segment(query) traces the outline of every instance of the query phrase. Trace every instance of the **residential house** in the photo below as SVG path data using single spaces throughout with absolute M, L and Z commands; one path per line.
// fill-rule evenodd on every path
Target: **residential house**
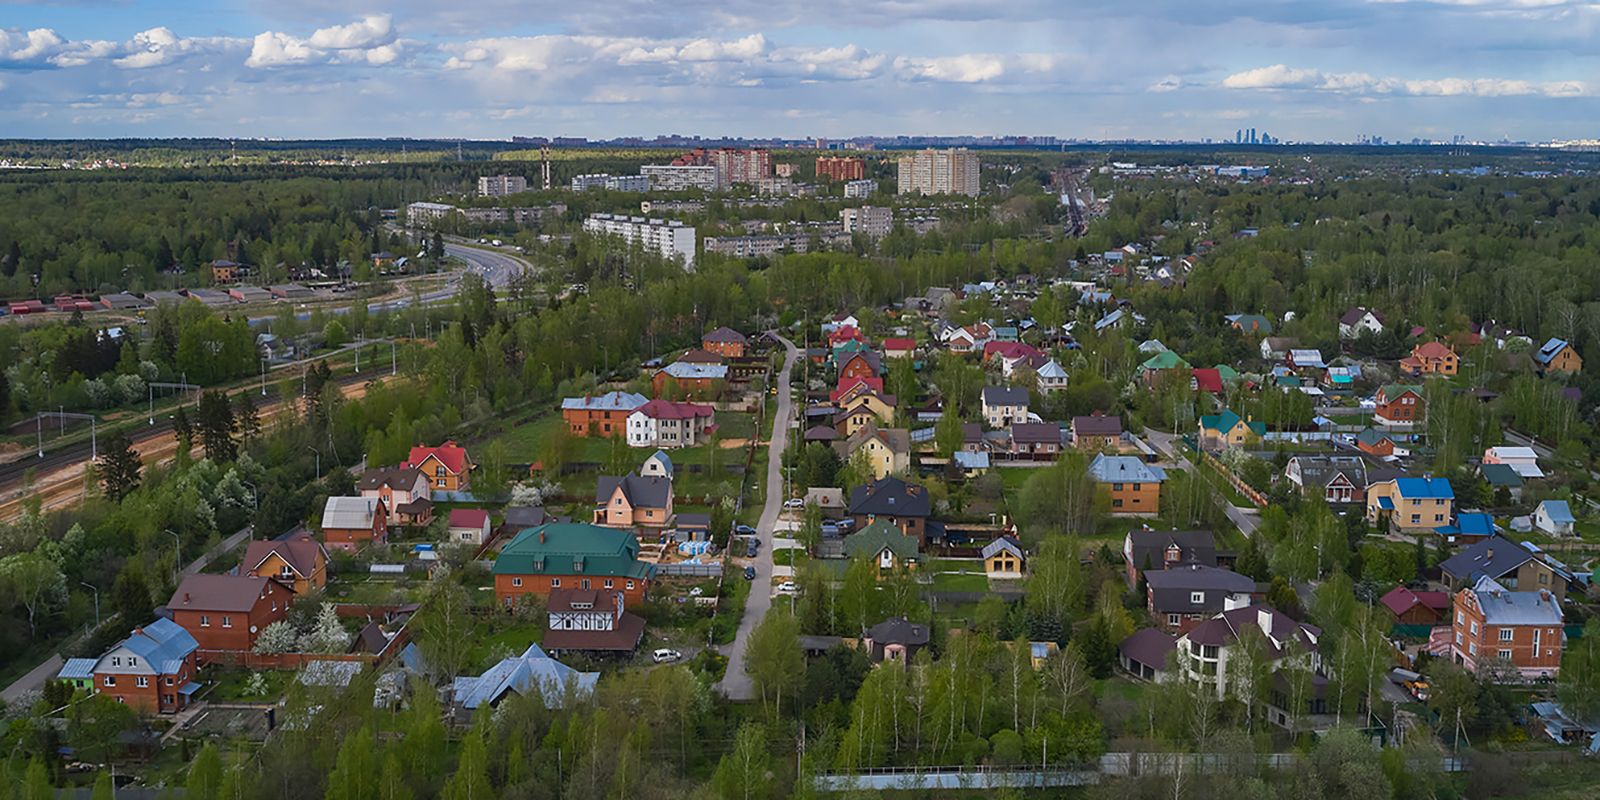
M 1095 414 L 1084 416 L 1075 416 L 1071 423 L 1072 444 L 1076 449 L 1094 451 L 1120 450 L 1123 436 L 1123 431 L 1120 416 L 1112 415 Z
M 840 361 L 837 375 L 839 384 L 843 385 L 847 381 L 858 378 L 879 378 L 884 372 L 880 356 L 874 351 L 864 349 L 849 354 Z
M 480 547 L 489 541 L 491 534 L 490 515 L 486 509 L 457 508 L 450 512 L 447 529 L 447 540 L 452 543 L 472 545 L 474 547 Z
M 1382 333 L 1385 329 L 1385 318 L 1379 311 L 1359 306 L 1349 309 L 1339 317 L 1339 337 L 1346 340 L 1358 338 L 1362 333 L 1373 335 Z
M 744 358 L 746 352 L 748 341 L 746 336 L 739 332 L 724 326 L 704 334 L 702 338 L 702 349 L 730 359 Z
M 470 470 L 474 467 L 466 450 L 453 441 L 448 440 L 436 447 L 419 446 L 411 449 L 405 465 L 419 470 L 429 480 L 434 491 L 465 491 L 470 483 Z
M 850 492 L 847 514 L 853 518 L 857 531 L 881 519 L 888 522 L 925 545 L 929 543 L 928 519 L 931 514 L 931 500 L 925 487 L 904 481 L 895 475 L 853 488 Z
M 1111 512 L 1121 514 L 1152 515 L 1159 513 L 1159 502 L 1161 485 L 1166 476 L 1162 469 L 1131 456 L 1113 456 L 1102 453 L 1096 456 L 1089 466 L 1089 475 L 1109 498 Z
M 713 407 L 709 405 L 654 399 L 637 408 L 627 417 L 626 430 L 627 444 L 631 447 L 677 448 L 698 446 L 704 443 L 715 430 Z
M 1415 344 L 1410 354 L 1399 362 L 1399 370 L 1414 377 L 1434 375 L 1449 377 L 1457 375 L 1460 364 L 1460 358 L 1453 348 L 1437 341 Z
M 1177 531 L 1145 529 L 1132 530 L 1124 536 L 1123 551 L 1128 587 L 1136 586 L 1141 575 L 1156 570 L 1164 570 L 1191 564 L 1213 567 L 1219 565 L 1214 536 L 1210 530 Z
M 645 460 L 639 471 L 640 475 L 646 477 L 659 477 L 671 480 L 675 475 L 675 467 L 669 455 L 664 450 L 658 450 Z
M 1094 324 L 1094 330 L 1097 334 L 1114 329 L 1122 329 L 1132 324 L 1143 325 L 1147 320 L 1143 315 L 1124 307 L 1118 307 L 1103 317 Z
M 1325 370 L 1327 365 L 1320 351 L 1315 349 L 1291 348 L 1284 359 L 1285 365 L 1291 369 L 1301 371 L 1314 370 L 1318 371 Z
M 1369 524 L 1380 527 L 1387 527 L 1399 533 L 1408 534 L 1426 533 L 1451 522 L 1454 496 L 1449 480 L 1445 478 L 1423 477 L 1401 477 L 1369 483 L 1366 494 L 1366 518 Z
M 546 651 L 559 655 L 570 652 L 605 654 L 630 653 L 637 649 L 645 628 L 645 619 L 626 611 L 626 598 L 622 592 L 588 589 L 551 589 L 546 601 L 547 626 L 542 642 Z
M 910 358 L 915 356 L 916 343 L 913 338 L 887 338 L 881 343 L 885 358 Z
M 1486 465 L 1499 464 L 1510 466 L 1522 477 L 1532 479 L 1546 477 L 1538 464 L 1536 451 L 1532 447 L 1510 446 L 1496 446 L 1485 449 L 1482 463 Z
M 868 390 L 861 392 L 842 405 L 842 410 L 834 415 L 833 419 L 836 430 L 847 437 L 855 434 L 868 425 L 888 426 L 893 424 L 897 402 L 894 396 Z
M 1249 605 L 1256 581 L 1230 570 L 1196 564 L 1187 564 L 1145 572 L 1147 610 L 1163 629 L 1175 634 L 1187 633 L 1213 615 Z
M 857 317 L 852 314 L 844 313 L 835 315 L 821 324 L 821 334 L 828 335 L 842 328 L 859 329 L 860 323 Z
M 66 658 L 56 674 L 55 680 L 69 685 L 73 690 L 94 691 L 94 679 L 93 670 L 98 660 L 97 658 Z
M 991 579 L 1002 580 L 1019 580 L 1024 577 L 1026 558 L 1020 542 L 1014 536 L 1000 536 L 988 543 L 981 552 L 986 576 Z
M 385 507 L 388 524 L 425 526 L 433 519 L 430 482 L 419 469 L 403 466 L 365 469 L 357 482 L 356 488 L 362 498 L 377 498 Z
M 1250 334 L 1271 335 L 1273 327 L 1271 321 L 1264 316 L 1256 314 L 1232 314 L 1225 317 L 1230 326 L 1237 330 Z
M 834 389 L 829 392 L 829 402 L 841 407 L 846 406 L 857 397 L 873 392 L 882 394 L 884 390 L 883 379 L 879 377 L 850 377 L 840 381 Z
M 1057 422 L 1013 422 L 1009 429 L 1009 457 L 1018 460 L 1052 461 L 1058 458 L 1063 448 L 1063 427 Z
M 328 557 L 327 550 L 306 531 L 298 530 L 282 538 L 263 541 L 251 541 L 239 564 L 238 573 L 274 579 L 299 596 L 326 586 Z
M 1266 431 L 1265 424 L 1241 417 L 1231 410 L 1225 409 L 1218 414 L 1202 416 L 1199 421 L 1199 444 L 1202 449 L 1211 450 L 1236 449 L 1260 442 Z
M 1560 373 L 1566 375 L 1575 374 L 1582 371 L 1582 359 L 1571 344 L 1558 338 L 1550 338 L 1533 356 L 1536 367 L 1541 374 Z
M 642 602 L 655 573 L 655 566 L 639 559 L 640 544 L 631 532 L 581 523 L 552 522 L 539 527 L 523 530 L 503 548 L 496 559 L 493 569 L 496 597 L 503 605 L 512 606 L 523 594 L 547 597 L 552 590 L 568 589 L 618 591 L 630 602 Z
M 1441 591 L 1415 591 L 1405 586 L 1397 586 L 1381 597 L 1380 602 L 1392 615 L 1397 624 L 1414 625 L 1435 625 L 1446 618 L 1450 611 L 1451 599 L 1449 593 Z
M 868 423 L 844 441 L 835 443 L 841 459 L 847 463 L 859 452 L 863 453 L 870 468 L 871 478 L 875 480 L 894 474 L 908 474 L 911 468 L 911 440 L 909 430 L 894 428 L 879 428 L 874 421 Z
M 1191 388 L 1197 392 L 1219 396 L 1223 394 L 1226 388 L 1223 379 L 1219 370 L 1215 368 L 1193 368 L 1191 372 Z
M 1266 605 L 1254 605 L 1225 611 L 1195 626 L 1176 640 L 1179 677 L 1215 690 L 1218 700 L 1226 698 L 1232 681 L 1241 679 L 1232 668 L 1231 657 L 1236 651 L 1239 637 L 1249 628 L 1256 628 L 1265 638 L 1267 655 L 1278 668 L 1295 663 L 1316 673 L 1321 673 L 1320 642 L 1321 630 L 1309 624 L 1299 622 Z M 1275 724 L 1283 724 L 1279 719 L 1274 719 Z
M 1298 342 L 1296 339 L 1288 337 L 1266 337 L 1261 340 L 1259 347 L 1262 359 L 1269 362 L 1278 362 L 1283 361 Z
M 1530 548 L 1499 535 L 1495 535 L 1463 549 L 1439 564 L 1442 581 L 1458 589 L 1472 585 L 1480 577 L 1489 577 L 1512 591 L 1534 591 L 1546 589 L 1556 594 L 1559 601 L 1565 598 L 1569 581 L 1568 575 Z
M 1355 456 L 1296 455 L 1290 458 L 1285 468 L 1285 476 L 1308 497 L 1321 497 L 1329 504 L 1364 503 L 1368 484 L 1374 480 L 1384 480 L 1397 476 L 1390 470 L 1371 467 L 1365 459 Z
M 1374 398 L 1374 423 L 1389 428 L 1407 428 L 1424 421 L 1426 413 L 1422 386 L 1402 384 L 1386 384 L 1380 388 Z
M 845 555 L 852 560 L 870 560 L 883 572 L 891 572 L 903 569 L 914 569 L 920 561 L 919 549 L 919 539 L 909 535 L 887 520 L 879 519 L 853 534 L 844 537 L 843 544 Z
M 1486 575 L 1477 579 L 1471 588 L 1461 589 L 1454 598 L 1451 632 L 1451 657 L 1470 671 L 1491 667 L 1514 669 L 1522 679 L 1551 679 L 1558 675 L 1564 648 L 1564 615 L 1558 598 L 1549 590 L 1514 591 Z
M 1192 377 L 1192 367 L 1188 362 L 1170 350 L 1163 350 L 1156 353 L 1146 360 L 1137 368 L 1136 377 L 1148 388 L 1154 389 L 1171 376 L 1180 375 Z
M 668 478 L 629 475 L 620 477 L 601 476 L 598 480 L 593 518 L 593 524 L 616 528 L 644 528 L 659 529 L 671 526 L 673 515 L 673 482 Z
M 599 672 L 580 672 L 551 658 L 538 644 L 531 644 L 521 655 L 504 658 L 480 676 L 457 676 L 451 684 L 452 710 L 465 717 L 482 706 L 497 707 L 508 695 L 515 694 L 522 696 L 538 695 L 547 709 L 562 708 L 570 701 L 592 696 L 599 677 Z
M 627 418 L 632 412 L 647 403 L 649 399 L 637 393 L 614 391 L 597 397 L 588 396 L 564 398 L 561 407 L 562 416 L 572 436 L 581 437 L 597 436 L 605 438 L 624 434 Z
M 252 650 L 261 631 L 274 622 L 286 618 L 294 593 L 275 580 L 253 575 L 187 574 L 166 605 L 172 619 L 197 641 L 200 661 L 214 660 L 214 653 L 238 653 Z
M 329 548 L 353 553 L 370 543 L 387 541 L 387 507 L 377 497 L 329 497 L 326 501 L 320 524 L 325 544 Z
M 1483 463 L 1478 466 L 1478 473 L 1489 487 L 1492 494 L 1497 496 L 1503 489 L 1508 500 L 1514 503 L 1520 503 L 1526 481 L 1516 468 L 1511 465 Z
M 911 622 L 905 617 L 893 617 L 869 628 L 862 634 L 862 645 L 873 663 L 891 662 L 908 666 L 918 651 L 926 647 L 931 640 L 929 627 L 925 624 Z
M 174 714 L 187 706 L 200 686 L 194 679 L 198 676 L 197 653 L 200 644 L 189 632 L 171 620 L 163 618 L 132 630 L 131 634 L 92 662 L 91 674 L 95 693 L 111 698 L 142 713 Z
M 653 397 L 672 399 L 683 397 L 711 397 L 720 392 L 728 378 L 728 367 L 723 364 L 702 364 L 677 361 L 658 370 L 652 377 Z
M 1540 502 L 1533 513 L 1533 525 L 1538 530 L 1552 535 L 1563 536 L 1574 536 L 1576 520 L 1567 501 L 1563 500 L 1546 499 Z
M 686 351 L 675 360 L 679 363 L 698 365 L 720 365 L 726 363 L 725 357 L 705 349 L 695 348 Z
M 1175 637 L 1157 628 L 1144 628 L 1136 631 L 1118 645 L 1119 665 L 1127 672 L 1137 678 L 1154 681 L 1165 680 L 1168 662 L 1177 647 Z
M 1038 388 L 1041 393 L 1048 394 L 1067 389 L 1069 378 L 1067 371 L 1052 357 L 1043 365 L 1038 368 L 1035 373 Z
M 1434 528 L 1434 533 L 1443 537 L 1451 545 L 1479 542 L 1492 536 L 1499 531 L 1490 514 L 1479 512 L 1462 512 L 1457 514 L 1453 522 Z
M 1015 422 L 1029 422 L 1029 392 L 1025 389 L 1014 387 L 986 386 L 981 390 L 981 404 L 984 421 L 991 428 L 1004 428 Z
M 1402 457 L 1409 454 L 1409 450 L 1398 446 L 1390 434 L 1368 427 L 1363 430 L 1355 436 L 1356 447 L 1362 452 L 1381 458 Z

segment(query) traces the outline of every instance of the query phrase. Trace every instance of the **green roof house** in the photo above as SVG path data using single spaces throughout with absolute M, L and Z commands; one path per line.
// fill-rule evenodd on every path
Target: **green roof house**
M 906 534 L 898 527 L 884 520 L 877 520 L 856 533 L 845 538 L 843 542 L 845 554 L 850 559 L 873 559 L 881 570 L 890 571 L 897 568 L 914 566 L 919 559 L 919 544 L 917 539 Z
M 537 527 L 522 530 L 502 549 L 493 566 L 497 599 L 508 605 L 524 594 L 547 596 L 552 589 L 570 589 L 620 592 L 630 600 L 641 600 L 655 574 L 655 566 L 639 559 L 640 546 L 632 532 L 584 523 L 548 523 Z

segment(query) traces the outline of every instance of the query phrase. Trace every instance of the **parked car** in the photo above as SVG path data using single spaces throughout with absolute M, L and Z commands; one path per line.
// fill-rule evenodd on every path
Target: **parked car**
M 803 499 L 799 498 L 792 498 L 784 502 L 784 508 L 789 509 L 799 509 L 803 508 L 805 504 Z
M 746 553 L 746 557 L 754 557 L 757 555 L 759 548 L 759 539 L 751 538 L 748 542 Z
M 676 650 L 662 648 L 664 649 L 657 649 L 652 653 L 652 658 L 655 663 L 665 663 L 678 661 L 682 658 L 682 654 Z
M 735 534 L 741 536 L 755 536 L 757 533 L 756 529 L 748 525 L 740 524 L 735 527 Z
M 784 581 L 777 586 L 776 593 L 782 595 L 793 595 L 798 593 L 797 586 L 794 581 Z
M 854 526 L 854 519 L 850 518 L 844 518 L 835 523 L 839 531 L 843 533 L 850 532 Z
M 692 587 L 688 593 L 692 597 L 698 597 L 702 596 L 704 592 L 702 588 L 698 586 Z
M 743 573 L 745 580 L 754 580 L 756 576 L 756 572 L 754 566 L 746 566 Z

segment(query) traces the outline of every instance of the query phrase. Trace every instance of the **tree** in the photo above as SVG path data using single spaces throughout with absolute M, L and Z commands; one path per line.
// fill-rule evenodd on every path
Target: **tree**
M 323 329 L 323 344 L 329 348 L 338 348 L 346 344 L 349 340 L 349 334 L 343 323 L 336 319 L 328 322 Z
M 91 800 L 115 800 L 114 789 L 109 771 L 99 773 L 96 779 L 91 794 Z
M 254 440 L 260 432 L 260 424 L 258 412 L 249 392 L 245 391 L 234 396 L 233 405 L 233 416 L 243 441 L 247 443 Z
M 469 604 L 465 590 L 444 571 L 437 572 L 427 597 L 413 624 L 417 625 L 417 642 L 427 668 L 436 676 L 450 678 L 460 674 L 466 663 L 471 644 L 468 638 L 472 625 L 468 609 Z
M 356 731 L 345 736 L 338 753 L 333 771 L 329 774 L 325 800 L 368 800 L 376 795 L 379 782 L 379 775 L 373 733 L 369 727 L 363 726 Z
M 1026 481 L 1018 498 L 1018 518 L 1028 532 L 1038 534 L 1059 534 L 1088 532 L 1094 529 L 1105 500 L 1098 486 L 1088 472 L 1088 461 L 1080 454 L 1063 454 L 1055 465 L 1034 472 Z
M 333 604 L 325 602 L 320 607 L 313 629 L 305 638 L 305 650 L 309 652 L 324 653 L 343 653 L 349 646 L 350 636 L 339 619 Z
M 119 501 L 139 487 L 141 481 L 142 463 L 138 455 L 132 448 L 131 441 L 125 433 L 119 431 L 104 442 L 105 449 L 98 463 L 98 469 L 101 475 L 106 496 L 113 501 Z
M 538 450 L 538 456 L 544 474 L 548 480 L 559 480 L 562 472 L 575 451 L 576 445 L 575 439 L 566 425 L 560 425 L 541 444 Z
M 712 779 L 713 789 L 720 800 L 760 800 L 771 797 L 773 792 L 770 758 L 766 748 L 765 733 L 761 724 L 753 721 L 744 723 L 737 732 L 733 749 L 721 758 Z
M 55 800 L 56 792 L 48 770 L 44 762 L 36 758 L 29 762 L 23 777 L 21 800 Z
M 222 765 L 220 756 L 214 743 L 207 742 L 201 749 L 189 769 L 185 785 L 186 797 L 205 800 L 217 797 L 222 783 Z
M 138 721 L 138 714 L 132 708 L 105 695 L 95 695 L 71 705 L 68 709 L 67 741 L 83 761 L 104 762 L 117 755 L 120 749 L 119 738 L 123 732 L 133 729 Z
M 1558 678 L 1557 695 L 1566 710 L 1583 720 L 1600 722 L 1600 617 L 1591 617 L 1584 627 L 1582 637 L 1568 640 Z
M 1479 688 L 1473 677 L 1459 666 L 1445 659 L 1433 661 L 1427 674 L 1430 680 L 1428 706 L 1436 715 L 1441 738 L 1452 742 L 1457 750 L 1460 745 L 1460 734 L 1466 722 L 1477 715 Z
M 233 436 L 236 427 L 232 407 L 222 391 L 209 390 L 202 393 L 198 404 L 196 424 L 207 458 L 215 463 L 224 464 L 233 461 L 237 452 Z
M 457 769 L 446 784 L 442 796 L 443 800 L 493 800 L 495 796 L 488 774 L 489 763 L 488 746 L 484 738 L 488 735 L 489 716 L 484 713 L 466 738 L 457 762 Z
M 473 486 L 476 495 L 484 499 L 492 499 L 502 497 L 507 491 L 510 479 L 510 456 L 504 443 L 496 439 L 488 445 L 473 477 Z
M 761 696 L 764 707 L 769 700 L 772 704 L 771 712 L 776 717 L 781 711 L 781 699 L 786 694 L 793 694 L 799 687 L 805 668 L 804 656 L 799 645 L 800 626 L 797 619 L 786 609 L 779 608 L 771 611 L 753 632 L 746 646 L 745 659 L 745 671 L 753 680 Z
M 37 636 L 37 615 L 65 602 L 67 594 L 65 578 L 56 562 L 37 551 L 16 554 L 0 559 L 0 595 L 9 596 L 14 604 L 22 606 L 27 612 L 30 636 Z
M 193 448 L 193 428 L 184 406 L 180 405 L 173 416 L 173 431 L 179 443 L 180 456 L 185 455 Z
M 266 626 L 258 637 L 253 648 L 254 653 L 268 655 L 294 652 L 299 638 L 293 626 L 286 620 L 278 620 Z
M 149 586 L 145 578 L 142 563 L 131 561 L 123 566 L 113 585 L 111 595 L 112 608 L 121 614 L 124 624 L 141 624 L 150 618 L 154 607 L 154 603 Z
M 954 403 L 946 403 L 935 428 L 935 442 L 938 455 L 943 458 L 950 458 L 954 452 L 960 450 L 964 443 L 964 423 Z

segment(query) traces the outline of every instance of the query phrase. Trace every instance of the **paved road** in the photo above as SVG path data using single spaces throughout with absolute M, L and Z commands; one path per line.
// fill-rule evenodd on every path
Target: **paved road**
M 58 673 L 64 662 L 60 655 L 56 654 L 51 656 L 9 686 L 0 691 L 0 700 L 8 704 L 27 693 L 39 689 L 46 681 L 51 679 Z M 253 532 L 253 525 L 244 528 L 225 539 L 189 564 L 183 570 L 184 575 L 197 574 L 213 561 L 249 541 Z
M 783 495 L 782 456 L 788 441 L 793 411 L 790 393 L 791 376 L 798 354 L 797 348 L 789 340 L 779 337 L 787 350 L 777 383 L 778 403 L 773 418 L 773 432 L 769 447 L 764 510 L 756 527 L 761 546 L 753 563 L 756 572 L 734 642 L 722 649 L 729 659 L 725 676 L 719 687 L 724 696 L 732 700 L 748 701 L 755 698 L 753 682 L 745 671 L 745 649 L 754 630 L 762 621 L 772 605 L 773 549 L 773 534 L 785 499 Z
M 1178 453 L 1175 441 L 1178 436 L 1146 427 L 1143 433 L 1144 437 L 1158 452 L 1162 453 L 1170 467 L 1185 471 L 1193 471 L 1193 466 L 1191 462 Z M 1260 523 L 1259 509 L 1234 506 L 1224 498 L 1220 498 L 1226 515 L 1246 536 L 1253 536 Z

